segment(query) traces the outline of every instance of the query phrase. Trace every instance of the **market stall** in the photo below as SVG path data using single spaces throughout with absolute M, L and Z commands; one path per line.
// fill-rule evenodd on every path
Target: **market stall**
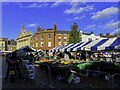
M 12 52 L 12 53 L 16 53 L 17 57 L 18 60 L 19 58 L 19 65 L 22 76 L 24 79 L 24 80 L 27 79 L 34 79 L 35 77 L 34 65 L 35 53 L 38 51 L 29 46 L 24 46 L 20 48 Z
M 71 52 L 69 53 L 73 52 L 78 53 L 78 51 L 81 55 L 84 51 L 86 55 L 87 58 L 87 54 L 90 52 L 91 54 L 89 55 L 95 56 L 95 57 L 85 60 L 87 61 L 80 60 L 82 59 L 77 60 L 76 58 L 74 59 L 69 59 L 67 62 L 63 57 L 58 60 L 56 59 L 57 60 L 39 61 L 40 63 L 40 65 L 44 65 L 44 63 L 45 63 L 49 64 L 52 69 L 52 71 L 58 72 L 60 71 L 61 73 L 66 72 L 63 70 L 72 69 L 73 69 L 74 66 L 74 69 L 85 70 L 93 70 L 98 71 L 105 72 L 109 74 L 120 73 L 119 70 L 120 72 L 120 64 L 116 63 L 112 63 L 110 59 L 113 57 L 112 55 L 114 50 L 115 50 L 115 54 L 119 49 L 120 45 L 119 41 L 120 43 L 120 37 L 117 38 L 110 38 L 98 40 L 90 41 L 86 42 L 82 42 L 75 44 L 70 44 L 62 46 L 58 46 L 50 50 L 50 52 L 60 52 L 64 54 L 64 56 L 66 52 Z M 100 58 L 103 58 L 103 60 L 98 59 Z M 105 60 L 108 59 L 108 61 Z M 109 61 L 110 60 L 110 63 Z

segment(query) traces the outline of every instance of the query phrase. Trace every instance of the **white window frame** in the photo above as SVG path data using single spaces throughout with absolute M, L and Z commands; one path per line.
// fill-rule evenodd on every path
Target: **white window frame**
M 36 47 L 38 47 L 38 43 L 36 43 Z
M 61 42 L 58 42 L 58 45 L 61 45 Z
M 62 39 L 61 38 L 61 34 L 58 34 L 58 38 Z
M 48 42 L 48 47 L 51 47 L 51 42 Z
M 42 35 L 41 34 L 40 39 L 43 40 L 44 36 Z M 43 37 L 42 38 L 42 36 L 43 36 Z
M 40 46 L 43 47 L 44 45 L 44 43 L 42 41 Z
M 67 45 L 67 41 L 66 44 L 64 41 L 64 45 Z

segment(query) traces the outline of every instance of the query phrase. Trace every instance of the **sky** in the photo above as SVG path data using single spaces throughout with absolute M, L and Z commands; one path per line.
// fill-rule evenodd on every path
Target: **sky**
M 120 25 L 120 19 L 117 17 L 119 16 L 118 11 L 118 2 L 2 2 L 2 37 L 12 39 L 16 39 L 21 30 L 23 23 L 27 31 L 29 31 L 31 30 L 33 35 L 37 30 L 38 25 L 39 26 L 43 29 L 53 28 L 53 25 L 56 24 L 57 26 L 57 30 L 65 30 L 69 31 L 71 30 L 71 26 L 76 22 L 78 26 L 79 30 L 81 30 L 86 33 L 94 32 L 94 34 L 98 35 L 101 33 L 105 34 L 108 33 L 114 34 L 116 32 L 120 29 L 118 26 L 119 23 Z

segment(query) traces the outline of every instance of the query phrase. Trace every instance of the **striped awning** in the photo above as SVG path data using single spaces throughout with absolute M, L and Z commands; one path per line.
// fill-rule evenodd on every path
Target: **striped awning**
M 75 44 L 72 46 L 66 49 L 66 51 L 73 51 L 74 48 L 79 46 L 83 44 L 85 42 L 82 42 Z
M 66 46 L 62 46 L 58 47 L 58 48 L 53 51 L 55 52 L 60 52 L 61 49 L 65 47 Z
M 63 46 L 61 45 L 59 45 L 55 47 L 54 48 L 49 50 L 49 52 L 56 52 L 54 51 L 61 47 Z
M 72 51 L 79 51 L 83 49 L 81 48 L 87 45 L 93 41 L 87 41 L 89 42 L 84 42 L 78 46 L 74 47 Z
M 69 44 L 67 45 L 60 50 L 62 52 L 67 51 L 67 48 L 69 48 L 75 44 Z
M 83 50 L 88 51 L 92 51 L 107 50 L 112 50 L 119 49 L 120 51 L 120 37 L 116 38 L 110 38 L 98 40 L 90 41 L 86 42 L 82 42 L 75 44 L 70 44 L 62 46 L 62 45 L 56 47 L 48 51 L 53 52 L 59 52 L 62 51 L 60 52 L 69 51 L 70 52 L 75 51 L 79 51 Z
M 110 46 L 105 47 L 106 50 L 115 50 L 120 49 L 120 37 L 116 38 Z M 117 47 L 117 48 L 116 49 L 116 47 Z
M 104 50 L 112 50 L 117 49 L 115 47 L 120 45 L 120 37 L 116 38 L 103 39 L 98 43 L 92 47 L 91 46 L 91 51 Z

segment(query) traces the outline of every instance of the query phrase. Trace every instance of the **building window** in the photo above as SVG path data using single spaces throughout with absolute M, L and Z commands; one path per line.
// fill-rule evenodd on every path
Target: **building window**
M 38 47 L 38 43 L 36 43 L 36 47 Z
M 58 34 L 58 38 L 61 38 L 61 34 Z
M 12 47 L 10 47 L 10 51 L 12 51 Z
M 61 42 L 59 42 L 58 45 L 61 45 Z
M 92 38 L 88 38 L 88 41 L 92 41 Z
M 51 39 L 51 33 L 48 33 L 48 39 Z
M 48 47 L 51 47 L 51 42 L 48 42 Z
M 58 42 L 61 42 L 61 39 L 58 39 Z
M 64 42 L 67 42 L 67 39 L 64 39 Z
M 58 37 L 61 37 L 61 34 L 58 34 Z
M 41 40 L 43 40 L 43 35 L 41 35 Z
M 66 41 L 65 43 L 64 41 L 64 45 L 67 45 Z
M 41 47 L 43 47 L 43 42 L 41 42 Z
M 3 44 L 2 42 L 1 47 L 4 48 L 5 46 L 4 42 Z
M 67 37 L 66 33 L 65 35 L 64 33 L 64 37 Z

